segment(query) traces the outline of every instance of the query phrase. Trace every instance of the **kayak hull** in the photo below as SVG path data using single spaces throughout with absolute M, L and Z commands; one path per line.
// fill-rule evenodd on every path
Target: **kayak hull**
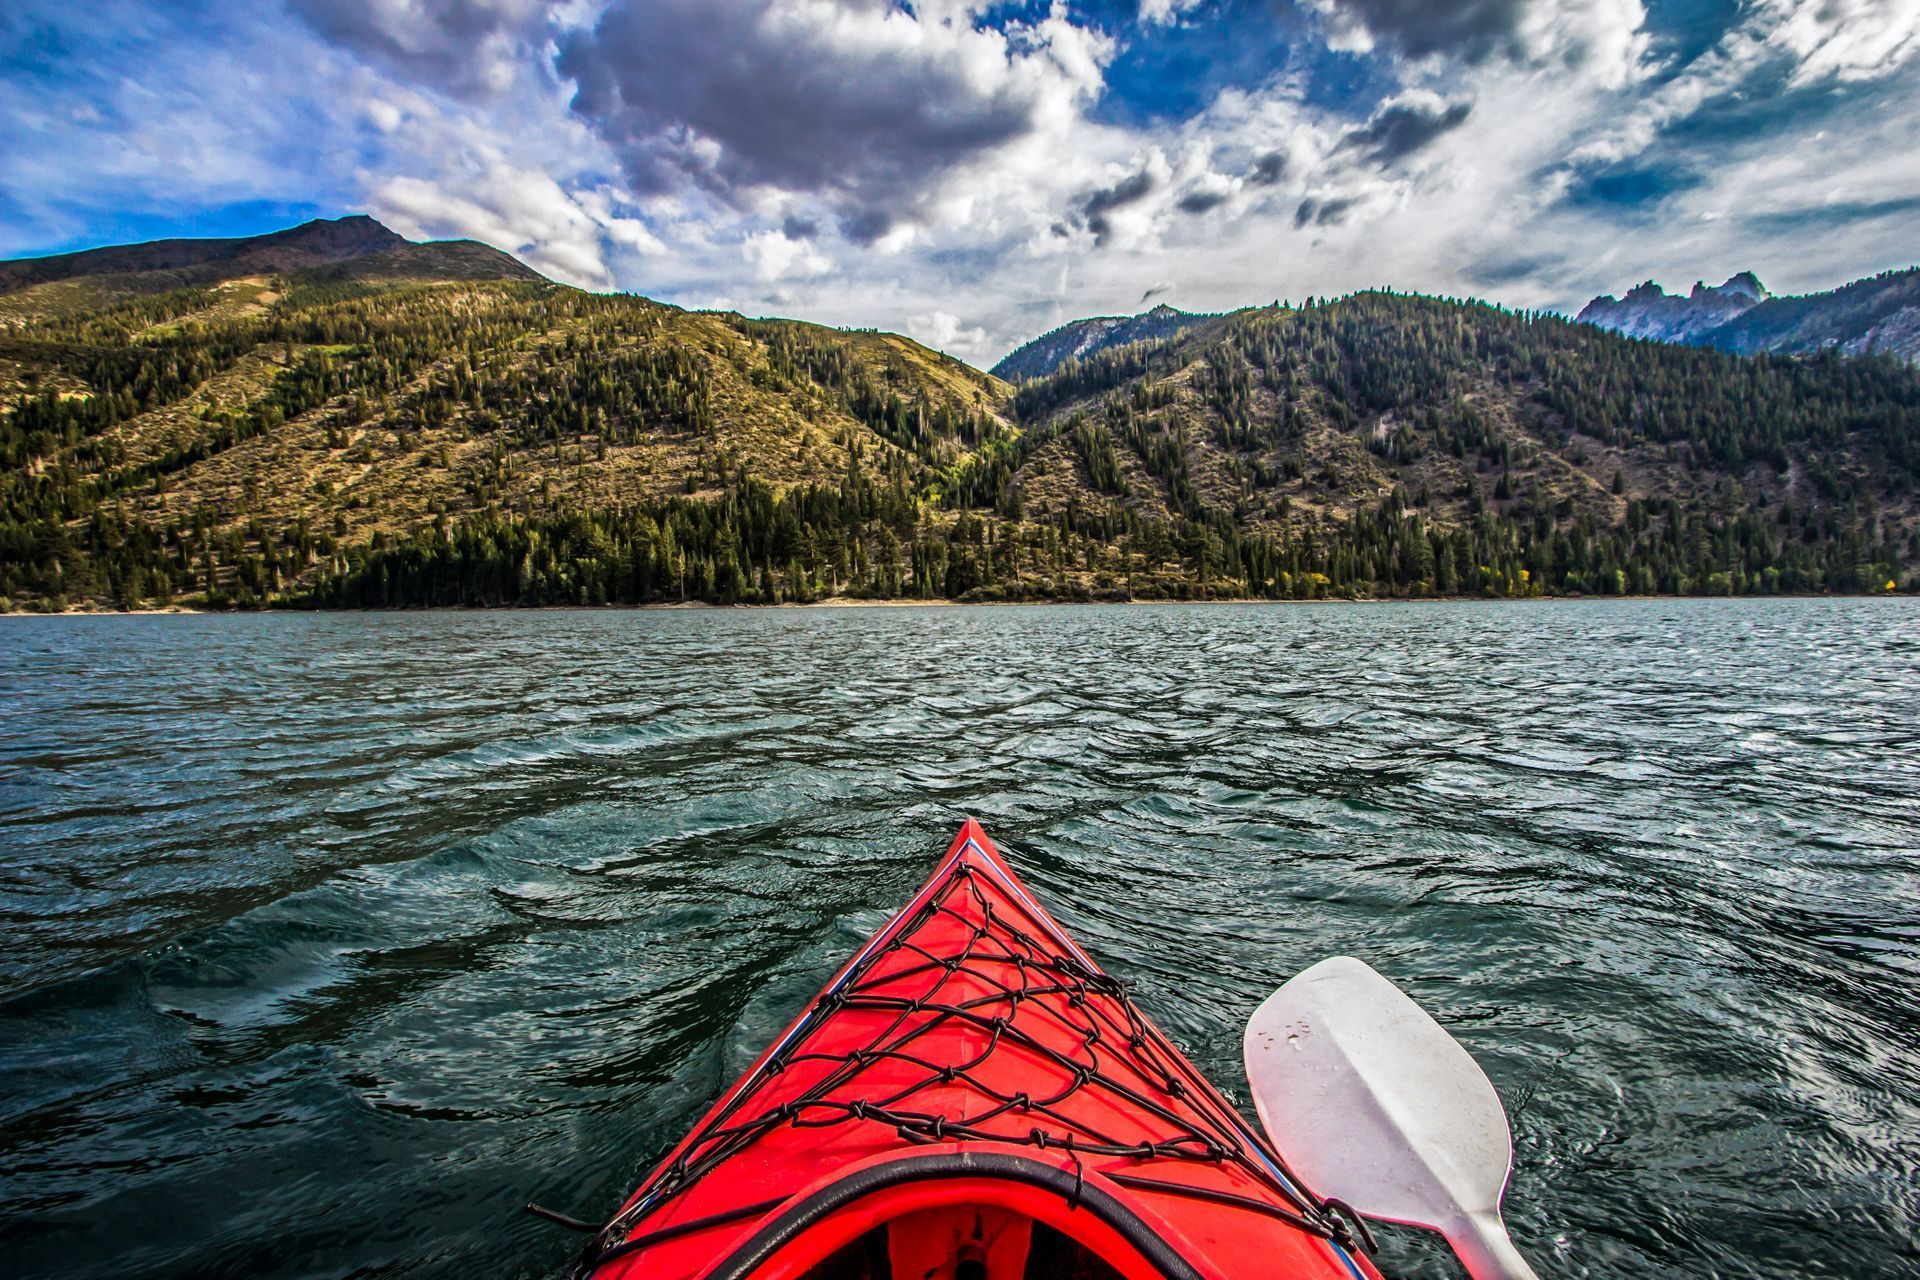
M 575 1275 L 602 1280 L 781 1280 L 1021 1280 L 1053 1273 L 1093 1280 L 1235 1280 L 1378 1276 L 1353 1246 L 1345 1221 L 1292 1179 L 1270 1147 L 1034 899 L 971 819 L 913 900 L 867 942 L 646 1179 L 584 1253 Z

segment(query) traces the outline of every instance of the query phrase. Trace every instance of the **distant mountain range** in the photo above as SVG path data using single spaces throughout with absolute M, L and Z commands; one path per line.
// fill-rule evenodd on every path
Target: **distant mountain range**
M 1881 353 L 1920 363 L 1920 267 L 1885 273 L 1823 293 L 1781 297 L 1772 295 L 1752 272 L 1741 272 L 1715 288 L 1697 282 L 1687 296 L 1669 294 L 1650 280 L 1619 298 L 1604 294 L 1585 305 L 1577 319 L 1634 337 L 1712 347 L 1739 354 L 1811 352 L 1831 348 L 1849 354 Z
M 357 215 L 331 220 L 317 219 L 284 230 L 255 237 L 165 240 L 0 262 L 0 328 L 175 290 L 270 276 L 291 276 L 303 279 L 430 280 L 541 280 L 539 274 L 510 255 L 473 240 L 410 242 L 369 216 Z
M 1587 303 L 1576 319 L 1632 337 L 1714 348 L 1748 356 L 1763 352 L 1802 354 L 1831 348 L 1850 355 L 1878 353 L 1920 363 L 1920 267 L 1859 280 L 1828 292 L 1798 296 L 1774 296 L 1752 271 L 1742 271 L 1715 287 L 1697 281 L 1688 294 L 1670 294 L 1650 280 L 1619 298 L 1605 294 Z M 1070 322 L 1024 344 L 991 368 L 993 375 L 1015 383 L 1057 375 L 1069 360 L 1086 361 L 1104 351 L 1132 343 L 1169 338 L 1219 317 L 1159 306 L 1135 316 L 1101 316 Z
M 991 371 L 994 376 L 1013 382 L 1053 375 L 1068 359 L 1084 360 L 1104 350 L 1140 341 L 1167 338 L 1216 317 L 1212 315 L 1187 313 L 1163 304 L 1132 317 L 1107 316 L 1082 319 L 1059 327 L 1023 345 L 996 364 Z

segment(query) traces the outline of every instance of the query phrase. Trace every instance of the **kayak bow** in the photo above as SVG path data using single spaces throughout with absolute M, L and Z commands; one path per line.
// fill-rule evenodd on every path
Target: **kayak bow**
M 584 1252 L 574 1275 L 598 1280 L 1023 1280 L 1057 1276 L 1088 1280 L 1243 1280 L 1378 1277 L 1353 1245 L 1347 1222 L 1293 1178 L 1267 1143 L 1032 898 L 972 819 L 908 906 L 873 937 L 650 1175 Z

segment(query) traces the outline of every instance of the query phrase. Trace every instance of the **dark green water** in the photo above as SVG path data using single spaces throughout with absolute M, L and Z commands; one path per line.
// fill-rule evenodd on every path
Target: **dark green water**
M 1468 1043 L 1507 1098 L 1519 1146 L 1509 1221 L 1546 1276 L 1920 1276 L 1920 608 L 1910 601 L 1646 602 L 1571 604 L 0 619 L 0 1272 L 12 1276 L 546 1276 L 574 1240 L 518 1211 L 528 1197 L 590 1217 L 605 1213 L 853 947 L 911 893 L 967 811 L 979 815 L 1035 890 L 1222 1086 L 1238 1091 L 1240 1027 L 1273 985 L 1325 954 L 1354 952 L 1399 981 Z M 1390 1244 L 1389 1275 L 1448 1274 L 1405 1234 Z

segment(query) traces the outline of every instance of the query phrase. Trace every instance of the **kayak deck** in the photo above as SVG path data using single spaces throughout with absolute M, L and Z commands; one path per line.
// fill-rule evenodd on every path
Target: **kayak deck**
M 1368 1277 L 1377 1274 L 1353 1249 L 1346 1222 L 1290 1177 L 1271 1148 L 1030 896 L 971 819 L 916 897 L 858 953 L 654 1171 L 591 1243 L 574 1274 L 602 1280 L 813 1276 L 813 1280 L 1023 1280 L 1032 1275 L 1112 1278 Z

